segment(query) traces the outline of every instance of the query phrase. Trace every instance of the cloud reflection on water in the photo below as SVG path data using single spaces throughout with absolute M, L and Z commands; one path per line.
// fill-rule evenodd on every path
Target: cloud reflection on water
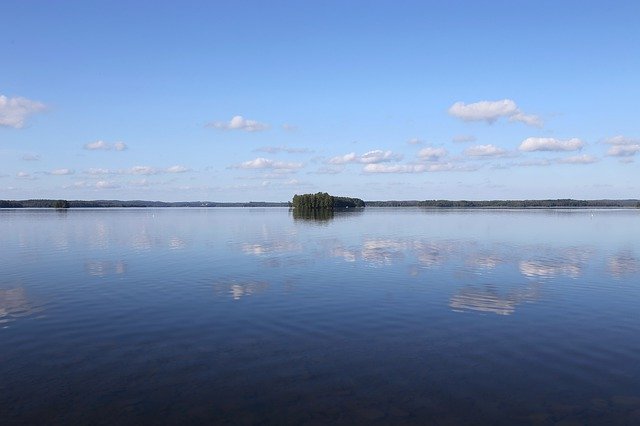
M 113 261 L 101 260 L 93 260 L 85 262 L 85 268 L 86 272 L 90 275 L 99 277 L 103 277 L 111 275 L 121 275 L 126 273 L 127 269 L 127 263 L 122 260 Z
M 245 282 L 232 280 L 230 281 L 219 281 L 214 283 L 213 287 L 216 294 L 223 296 L 229 296 L 234 300 L 238 300 L 264 291 L 269 287 L 268 283 L 260 281 L 249 281 Z
M 493 286 L 467 286 L 463 288 L 450 299 L 449 307 L 456 312 L 472 311 L 494 313 L 500 315 L 510 315 L 514 313 L 517 305 L 527 302 L 534 302 L 539 298 L 540 286 L 538 283 L 533 285 L 528 285 L 520 289 L 510 291 L 505 294 L 501 294 L 499 290 Z
M 459 240 L 401 237 L 382 237 L 368 236 L 359 241 L 334 235 L 327 239 L 308 238 L 305 234 L 288 234 L 281 240 L 277 240 L 274 233 L 270 233 L 270 239 L 265 242 L 240 244 L 241 249 L 245 254 L 264 257 L 269 260 L 268 265 L 280 266 L 283 256 L 292 255 L 314 262 L 324 258 L 337 259 L 348 264 L 360 263 L 374 268 L 393 268 L 404 265 L 404 268 L 396 270 L 415 278 L 421 274 L 421 270 L 437 268 L 439 276 L 446 280 L 447 272 L 454 278 L 450 282 L 459 282 L 462 275 L 466 284 L 461 288 L 453 288 L 448 304 L 453 311 L 468 311 L 512 315 L 522 303 L 538 301 L 545 286 L 555 279 L 567 278 L 575 280 L 585 276 L 585 270 L 593 261 L 598 251 L 592 246 L 568 246 L 541 244 L 532 245 L 493 241 L 487 244 L 477 240 Z M 608 271 L 613 276 L 640 272 L 640 262 L 632 252 L 623 252 L 607 259 Z M 236 299 L 253 293 L 253 286 L 239 286 L 233 293 Z M 489 284 L 482 281 L 503 279 L 504 275 L 513 276 L 507 284 Z M 475 274 L 466 274 L 473 270 Z
M 617 254 L 617 255 L 609 257 L 607 262 L 608 270 L 613 277 L 619 278 L 625 275 L 628 275 L 640 272 L 640 262 L 636 256 L 630 251 L 625 251 Z
M 37 311 L 37 310 L 28 299 L 24 288 L 20 287 L 13 287 L 15 288 L 1 289 L 0 287 L 0 324 L 6 324 L 18 317 L 29 315 Z

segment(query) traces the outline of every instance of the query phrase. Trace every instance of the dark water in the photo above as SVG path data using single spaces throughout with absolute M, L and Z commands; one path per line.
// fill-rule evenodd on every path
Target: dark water
M 640 422 L 640 210 L 435 211 L 412 209 L 374 209 L 306 219 L 293 217 L 286 209 L 220 209 L 26 210 L 0 210 L 0 424 L 166 424 L 191 423 L 268 424 L 484 424 L 632 424 Z

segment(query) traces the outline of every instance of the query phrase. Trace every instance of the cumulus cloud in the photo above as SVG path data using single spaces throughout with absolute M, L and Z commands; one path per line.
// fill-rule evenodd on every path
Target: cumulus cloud
M 483 101 L 467 104 L 463 102 L 456 102 L 448 110 L 449 114 L 465 121 L 484 121 L 490 124 L 494 123 L 500 118 L 507 118 L 511 121 L 521 122 L 528 125 L 538 127 L 542 127 L 543 123 L 539 116 L 523 113 L 514 101 L 509 99 L 494 101 Z
M 82 147 L 87 150 L 103 150 L 107 151 L 110 150 L 123 151 L 127 149 L 127 145 L 123 142 L 117 141 L 119 142 L 112 143 L 106 142 L 102 140 L 98 140 L 93 142 L 87 143 Z
M 519 150 L 528 152 L 537 151 L 576 151 L 581 149 L 584 147 L 584 143 L 578 138 L 572 138 L 567 140 L 563 140 L 552 138 L 545 138 L 531 137 L 524 140 L 519 146 Z
M 296 131 L 298 130 L 298 126 L 292 124 L 286 123 L 285 122 L 282 126 L 283 130 L 290 132 Z
M 307 153 L 312 152 L 307 148 L 297 148 L 282 146 L 264 146 L 266 147 L 261 147 L 254 150 L 254 152 L 263 152 L 272 154 L 276 154 L 284 152 L 285 153 L 295 154 L 300 153 Z
M 207 124 L 207 127 L 215 128 L 221 130 L 241 130 L 249 132 L 256 132 L 265 130 L 269 128 L 268 124 L 261 123 L 257 121 L 247 119 L 240 115 L 235 115 L 229 122 L 219 121 L 212 122 Z
M 417 138 L 412 138 L 408 140 L 407 143 L 411 145 L 419 145 L 423 143 L 423 141 L 421 139 Z
M 600 161 L 595 157 L 590 155 L 584 154 L 582 155 L 572 156 L 564 158 L 558 159 L 558 162 L 564 164 L 591 164 Z
M 609 148 L 607 152 L 607 156 L 622 157 L 628 157 L 635 156 L 636 153 L 640 152 L 640 144 L 635 144 L 633 145 L 616 145 Z
M 452 138 L 452 142 L 459 143 L 474 142 L 477 140 L 475 136 L 471 135 L 457 135 Z
M 67 175 L 71 175 L 75 173 L 76 172 L 72 169 L 66 168 L 59 168 L 61 169 L 57 169 L 53 170 L 47 174 L 59 176 Z
M 476 145 L 468 148 L 463 152 L 468 156 L 478 157 L 501 156 L 507 152 L 503 149 L 491 144 L 485 145 Z
M 640 139 L 629 138 L 621 135 L 619 135 L 608 139 L 604 142 L 612 146 L 608 149 L 607 154 L 608 156 L 619 157 L 630 157 L 635 156 L 636 153 L 640 152 Z
M 0 94 L 0 127 L 10 127 L 18 129 L 24 127 L 28 118 L 32 115 L 45 110 L 47 108 L 43 103 L 31 100 L 21 97 L 16 97 L 10 98 Z
M 351 163 L 372 164 L 387 162 L 399 161 L 402 157 L 400 154 L 393 153 L 392 151 L 372 150 L 360 155 L 358 155 L 354 152 L 339 156 L 333 157 L 327 161 L 329 164 L 340 165 Z
M 262 169 L 285 170 L 294 170 L 299 169 L 303 167 L 303 163 L 286 162 L 274 161 L 274 160 L 258 157 L 258 158 L 241 163 L 238 165 L 232 166 L 232 168 L 245 169 Z
M 425 160 L 434 161 L 438 160 L 447 155 L 448 153 L 446 149 L 441 147 L 440 148 L 432 147 L 425 147 L 418 152 L 418 157 Z

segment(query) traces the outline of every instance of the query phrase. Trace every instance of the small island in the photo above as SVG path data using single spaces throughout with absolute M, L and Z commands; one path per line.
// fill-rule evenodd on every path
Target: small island
M 300 210 L 315 210 L 324 209 L 328 210 L 339 209 L 356 208 L 365 207 L 365 203 L 363 200 L 356 198 L 333 196 L 327 193 L 319 192 L 315 194 L 310 194 L 294 195 L 292 202 L 292 208 Z

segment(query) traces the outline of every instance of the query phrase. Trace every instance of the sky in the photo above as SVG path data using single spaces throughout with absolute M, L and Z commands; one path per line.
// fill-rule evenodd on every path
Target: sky
M 0 199 L 55 198 L 184 201 L 288 201 L 295 194 L 321 191 L 368 200 L 607 198 L 640 198 L 640 1 L 524 1 L 202 1 L 40 1 L 8 0 L 0 1 Z

